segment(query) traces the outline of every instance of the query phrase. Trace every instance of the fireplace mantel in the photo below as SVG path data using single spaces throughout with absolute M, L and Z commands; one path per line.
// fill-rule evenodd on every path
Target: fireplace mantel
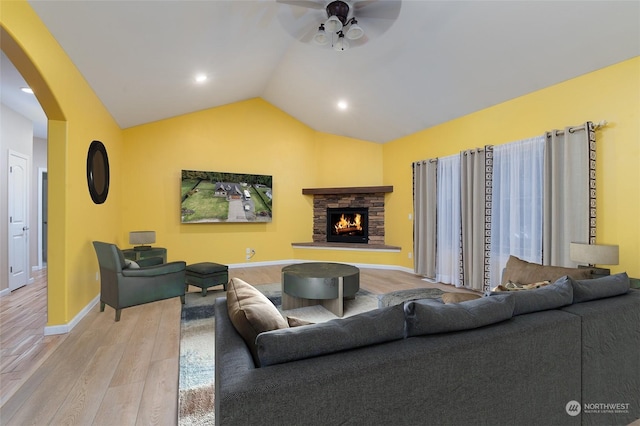
M 324 195 L 347 194 L 360 194 L 383 193 L 388 193 L 393 192 L 393 186 L 374 186 L 352 187 L 319 188 L 302 188 L 302 195 Z

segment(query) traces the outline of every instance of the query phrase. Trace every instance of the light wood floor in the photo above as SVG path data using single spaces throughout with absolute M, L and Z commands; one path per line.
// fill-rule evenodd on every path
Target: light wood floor
M 114 322 L 114 310 L 108 306 L 103 314 L 96 305 L 69 334 L 43 337 L 43 330 L 46 324 L 46 270 L 36 276 L 36 282 L 0 298 L 0 425 L 40 425 L 49 424 L 90 425 L 176 425 L 177 416 L 179 351 L 181 305 L 178 298 L 123 309 L 121 322 Z M 439 287 L 446 291 L 466 291 L 449 286 L 428 283 L 407 272 L 376 269 L 361 269 L 361 287 L 377 294 L 396 290 L 426 287 Z M 272 266 L 230 269 L 230 277 L 237 277 L 255 285 L 279 282 L 282 265 Z

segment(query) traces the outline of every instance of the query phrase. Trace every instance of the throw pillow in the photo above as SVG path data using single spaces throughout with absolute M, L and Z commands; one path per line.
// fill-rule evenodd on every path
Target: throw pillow
M 618 274 L 607 276 L 601 278 L 586 280 L 572 280 L 573 292 L 573 303 L 579 303 L 624 294 L 628 292 L 630 288 L 630 281 L 627 274 L 624 272 Z
M 276 330 L 259 334 L 256 340 L 258 354 L 260 361 L 260 367 L 293 361 L 395 340 L 404 339 L 404 313 L 402 305 L 395 305 L 387 308 L 377 309 L 360 314 L 345 318 L 336 319 L 303 327 Z
M 592 270 L 588 268 L 571 268 L 552 266 L 548 266 L 525 261 L 514 256 L 510 256 L 507 262 L 502 279 L 503 286 L 509 282 L 526 284 L 547 281 L 553 282 L 566 275 L 574 279 L 587 279 L 591 277 Z
M 415 336 L 450 332 L 476 328 L 510 319 L 514 310 L 514 299 L 512 294 L 506 293 L 493 297 L 487 297 L 456 304 L 446 304 L 434 299 L 425 299 L 407 302 L 404 304 L 407 330 L 407 336 Z
M 573 287 L 569 277 L 564 276 L 552 284 L 527 291 L 521 291 L 509 292 L 513 295 L 515 303 L 513 315 L 515 316 L 540 311 L 559 308 L 571 304 L 573 300 Z M 505 293 L 499 291 L 489 292 L 488 296 L 500 295 Z
M 262 332 L 289 327 L 288 323 L 270 300 L 253 286 L 238 278 L 232 278 L 229 282 L 227 288 L 227 304 L 229 317 L 234 327 L 242 337 L 252 353 L 256 366 L 259 362 L 256 347 L 256 337 Z
M 138 263 L 127 259 L 126 261 L 125 259 L 125 269 L 139 269 L 140 267 Z
M 475 294 L 469 293 L 454 292 L 452 293 L 444 293 L 442 296 L 442 302 L 446 304 L 453 303 L 458 303 L 477 299 L 481 297 L 481 296 Z
M 287 316 L 286 318 L 288 323 L 289 327 L 297 327 L 314 324 L 313 322 L 310 322 L 299 318 Z

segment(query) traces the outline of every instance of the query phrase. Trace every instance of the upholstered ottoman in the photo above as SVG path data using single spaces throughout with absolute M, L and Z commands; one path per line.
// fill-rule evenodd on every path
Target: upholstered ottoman
M 228 279 L 228 267 L 229 266 L 210 262 L 202 262 L 186 266 L 185 278 L 187 290 L 189 285 L 200 287 L 202 290 L 202 297 L 206 296 L 208 288 L 217 285 L 223 285 L 223 289 L 226 290 Z

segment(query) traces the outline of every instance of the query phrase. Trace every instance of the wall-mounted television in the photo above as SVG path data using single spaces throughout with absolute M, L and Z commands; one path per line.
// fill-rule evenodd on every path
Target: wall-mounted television
M 263 223 L 272 221 L 273 194 L 272 189 L 272 175 L 245 174 L 211 171 L 181 170 L 181 223 Z

